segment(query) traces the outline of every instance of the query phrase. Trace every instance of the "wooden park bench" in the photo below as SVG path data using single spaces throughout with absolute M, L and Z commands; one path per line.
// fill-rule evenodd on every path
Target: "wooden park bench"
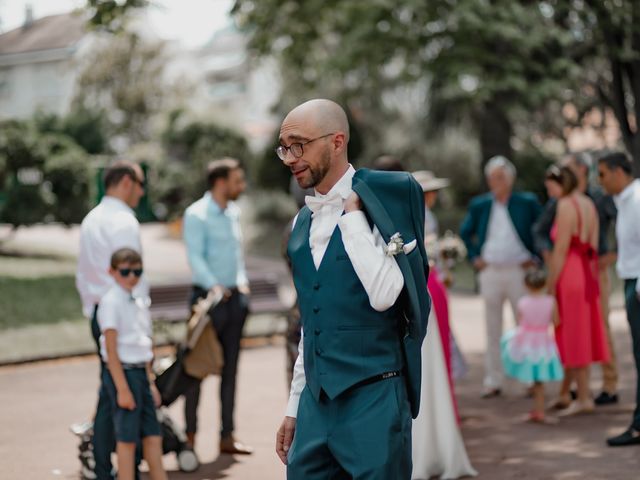
M 188 283 L 178 283 L 174 284 L 152 285 L 150 289 L 151 305 L 150 310 L 152 319 L 173 322 L 186 321 L 190 315 L 189 307 L 192 285 Z M 249 281 L 251 291 L 250 300 L 250 313 L 255 315 L 266 314 L 284 315 L 290 309 L 282 303 L 278 293 L 278 281 L 275 275 L 262 274 L 250 276 Z

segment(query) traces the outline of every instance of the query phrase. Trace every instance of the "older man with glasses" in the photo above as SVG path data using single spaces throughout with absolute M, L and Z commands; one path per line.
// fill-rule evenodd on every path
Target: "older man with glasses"
M 505 300 L 509 300 L 516 318 L 516 304 L 524 292 L 524 272 L 526 268 L 532 266 L 536 257 L 533 244 L 532 227 L 541 212 L 541 207 L 536 197 L 530 193 L 513 191 L 516 174 L 515 166 L 503 156 L 496 156 L 489 160 L 485 168 L 485 174 L 490 192 L 472 199 L 466 216 L 460 230 L 460 234 L 468 250 L 468 256 L 478 274 L 480 290 L 485 302 L 485 316 L 487 341 L 485 360 L 484 398 L 494 397 L 501 394 L 503 374 L 500 352 L 500 340 L 503 328 L 503 307 Z

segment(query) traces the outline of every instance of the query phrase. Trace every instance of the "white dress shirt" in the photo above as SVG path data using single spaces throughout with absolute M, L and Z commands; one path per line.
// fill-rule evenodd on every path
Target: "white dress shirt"
M 150 299 L 146 297 L 133 297 L 131 293 L 115 283 L 101 299 L 97 313 L 97 318 L 101 333 L 100 340 L 100 350 L 103 361 L 108 362 L 104 332 L 109 329 L 117 330 L 117 354 L 122 363 L 139 363 L 151 361 L 153 357 L 152 342 L 152 331 L 149 310 Z
M 315 266 L 318 270 L 336 225 L 340 228 L 343 244 L 356 273 L 368 295 L 371 306 L 378 311 L 384 311 L 394 305 L 404 286 L 404 279 L 395 258 L 386 255 L 383 248 L 386 244 L 376 227 L 371 229 L 362 210 L 343 214 L 343 208 L 340 204 L 324 206 L 312 214 L 309 242 Z M 296 417 L 300 395 L 306 384 L 304 369 L 303 334 L 299 344 L 299 353 L 294 368 L 286 416 Z M 352 179 L 355 171 L 352 165 L 326 196 L 315 192 L 316 197 L 323 198 L 339 194 L 343 202 L 352 194 Z
M 531 254 L 524 246 L 516 231 L 508 211 L 507 205 L 500 202 L 494 199 L 490 215 L 490 219 L 485 242 L 482 248 L 482 258 L 487 264 L 510 265 L 520 264 L 531 259 Z
M 89 212 L 82 222 L 80 230 L 80 246 L 76 276 L 76 285 L 82 301 L 84 316 L 91 318 L 94 308 L 100 301 L 102 297 L 115 283 L 113 279 L 109 274 L 110 260 L 113 253 L 120 248 L 129 247 L 142 254 L 140 238 L 140 226 L 132 209 L 120 199 L 110 196 L 104 196 L 99 204 Z M 136 295 L 148 295 L 148 284 L 142 277 L 135 291 Z
M 614 196 L 614 200 L 616 204 L 618 211 L 616 222 L 616 234 L 618 246 L 618 256 L 616 266 L 618 276 L 622 279 L 639 279 L 636 285 L 636 291 L 640 294 L 640 180 L 636 179 L 629 184 L 619 195 Z

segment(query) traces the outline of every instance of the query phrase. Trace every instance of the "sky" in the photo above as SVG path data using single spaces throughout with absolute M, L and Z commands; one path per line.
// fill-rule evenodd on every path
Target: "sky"
M 207 42 L 215 31 L 227 25 L 229 20 L 228 13 L 233 4 L 233 0 L 152 0 L 153 5 L 149 11 L 149 19 L 150 27 L 162 38 L 168 40 L 177 40 L 188 48 L 198 47 Z M 49 15 L 63 13 L 85 5 L 85 0 L 0 0 L 0 32 L 6 32 L 20 26 L 24 20 L 26 4 L 31 4 L 36 19 Z

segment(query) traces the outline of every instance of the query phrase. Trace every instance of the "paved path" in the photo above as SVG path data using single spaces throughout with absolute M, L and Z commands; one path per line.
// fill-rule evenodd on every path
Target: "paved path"
M 592 480 L 628 480 L 640 478 L 640 447 L 613 449 L 607 447 L 604 441 L 607 436 L 619 433 L 627 427 L 633 407 L 636 377 L 631 354 L 629 333 L 624 311 L 618 308 L 612 312 L 611 319 L 620 365 L 621 376 L 620 381 L 621 404 L 613 407 L 599 407 L 594 415 L 564 419 L 556 426 L 526 424 L 522 419 L 532 407 L 532 400 L 525 398 L 525 388 L 515 381 L 506 383 L 506 394 L 501 398 L 487 400 L 479 398 L 479 390 L 482 382 L 484 329 L 480 300 L 476 297 L 452 298 L 452 315 L 457 338 L 471 367 L 469 377 L 455 386 L 462 418 L 463 434 L 472 463 L 480 473 L 479 479 L 498 480 L 506 479 L 567 480 L 573 479 Z M 595 394 L 599 393 L 601 373 L 599 367 L 593 367 L 591 386 Z M 557 385 L 551 385 L 546 389 L 549 401 L 558 390 Z
M 521 479 L 560 480 L 628 480 L 640 478 L 640 448 L 608 449 L 603 442 L 605 437 L 625 427 L 630 416 L 635 375 L 631 360 L 628 332 L 622 311 L 616 310 L 612 317 L 622 364 L 622 402 L 620 406 L 601 409 L 594 415 L 563 420 L 558 426 L 527 425 L 521 422 L 521 416 L 530 409 L 530 401 L 524 398 L 524 387 L 515 383 L 508 384 L 504 398 L 492 400 L 478 399 L 482 373 L 482 345 L 484 334 L 480 301 L 476 297 L 454 296 L 452 300 L 453 327 L 471 368 L 468 377 L 458 384 L 457 391 L 461 409 L 463 433 L 471 459 L 482 480 Z M 97 384 L 97 361 L 93 356 L 74 359 L 0 368 L 0 470 L 0 478 L 10 480 L 77 479 L 76 440 L 68 431 L 68 424 L 89 417 L 94 407 Z M 217 378 L 205 381 L 200 409 L 201 421 L 197 452 L 203 463 L 200 471 L 189 475 L 176 472 L 175 460 L 169 455 L 165 456 L 165 465 L 171 471 L 170 478 L 190 480 L 221 479 L 254 480 L 274 480 L 284 478 L 284 469 L 273 453 L 274 432 L 280 422 L 286 401 L 283 346 L 269 343 L 260 346 L 253 342 L 253 346 L 244 350 L 241 358 L 238 397 L 237 436 L 257 448 L 254 456 L 241 458 L 219 457 L 215 441 L 218 424 Z M 172 418 L 181 423 L 181 402 L 171 407 Z M 594 367 L 593 382 L 594 392 L 598 385 L 599 369 Z

